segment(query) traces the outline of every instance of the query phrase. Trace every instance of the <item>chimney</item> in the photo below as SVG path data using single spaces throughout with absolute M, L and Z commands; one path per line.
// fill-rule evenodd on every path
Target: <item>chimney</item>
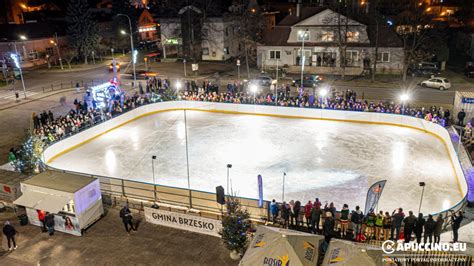
M 296 17 L 298 17 L 299 19 L 300 15 L 301 3 L 301 0 L 298 0 L 298 2 L 296 6 Z

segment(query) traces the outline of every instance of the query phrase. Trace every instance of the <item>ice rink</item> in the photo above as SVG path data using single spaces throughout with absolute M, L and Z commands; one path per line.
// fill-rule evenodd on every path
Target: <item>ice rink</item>
M 375 182 L 384 179 L 388 180 L 379 203 L 379 209 L 390 211 L 398 207 L 417 212 L 421 194 L 420 180 L 426 183 L 422 208 L 423 214 L 437 212 L 456 204 L 462 198 L 451 162 L 443 143 L 434 136 L 417 130 L 395 126 L 316 120 L 282 118 L 248 115 L 235 115 L 194 111 L 187 111 L 190 183 L 192 189 L 214 192 L 217 185 L 226 186 L 226 164 L 233 164 L 230 174 L 233 190 L 243 197 L 258 198 L 257 175 L 263 175 L 263 191 L 265 200 L 282 199 L 283 172 L 287 173 L 285 185 L 285 200 L 300 200 L 303 204 L 317 197 L 323 202 L 334 202 L 338 210 L 347 202 L 352 210 L 357 203 L 363 210 L 368 187 Z M 156 184 L 187 188 L 184 111 L 170 111 L 143 117 L 111 131 L 55 159 L 50 165 L 62 169 L 152 183 L 151 157 L 156 154 L 155 169 Z

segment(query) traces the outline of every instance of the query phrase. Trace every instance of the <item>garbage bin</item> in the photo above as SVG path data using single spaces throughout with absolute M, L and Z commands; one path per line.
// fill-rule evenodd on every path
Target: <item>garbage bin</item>
M 20 215 L 18 216 L 20 223 L 21 226 L 24 226 L 28 224 L 28 218 L 26 214 L 22 214 L 24 215 Z

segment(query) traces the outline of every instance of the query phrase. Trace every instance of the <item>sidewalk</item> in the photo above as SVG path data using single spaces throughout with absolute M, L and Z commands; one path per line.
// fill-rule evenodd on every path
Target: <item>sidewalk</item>
M 117 208 L 111 208 L 105 216 L 85 232 L 83 236 L 79 237 L 57 232 L 52 236 L 41 232 L 40 228 L 32 225 L 20 226 L 17 219 L 11 221 L 16 229 L 20 232 L 17 240 L 18 249 L 0 256 L 0 265 L 38 265 L 42 264 L 53 265 L 167 265 L 237 265 L 238 262 L 230 260 L 229 253 L 223 246 L 220 238 L 149 224 L 135 212 L 136 219 L 143 219 L 140 223 L 137 231 L 132 231 L 130 235 L 125 232 Z M 0 220 L 3 226 L 4 214 L 0 214 Z M 3 251 L 6 247 L 6 240 L 2 240 Z

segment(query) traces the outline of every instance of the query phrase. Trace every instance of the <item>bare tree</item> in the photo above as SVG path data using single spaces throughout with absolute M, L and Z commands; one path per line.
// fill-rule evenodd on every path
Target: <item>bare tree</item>
M 339 65 L 340 69 L 341 79 L 344 81 L 347 62 L 346 53 L 348 45 L 348 36 L 351 30 L 350 20 L 348 17 L 341 14 L 341 5 L 338 4 L 337 7 L 338 8 L 337 12 L 332 12 L 322 19 L 324 24 L 329 25 L 329 27 L 332 31 L 334 35 L 334 41 L 338 48 L 340 57 Z
M 69 47 L 62 49 L 61 54 L 62 54 L 62 58 L 65 60 L 68 65 L 69 69 L 71 69 L 71 63 L 77 56 L 77 50 Z
M 404 56 L 403 61 L 402 80 L 406 81 L 407 74 L 410 64 L 429 58 L 429 54 L 427 50 L 422 48 L 426 45 L 429 38 L 430 31 L 432 31 L 434 26 L 432 23 L 431 17 L 424 12 L 425 8 L 412 4 L 411 4 L 396 17 L 396 30 L 403 43 Z

